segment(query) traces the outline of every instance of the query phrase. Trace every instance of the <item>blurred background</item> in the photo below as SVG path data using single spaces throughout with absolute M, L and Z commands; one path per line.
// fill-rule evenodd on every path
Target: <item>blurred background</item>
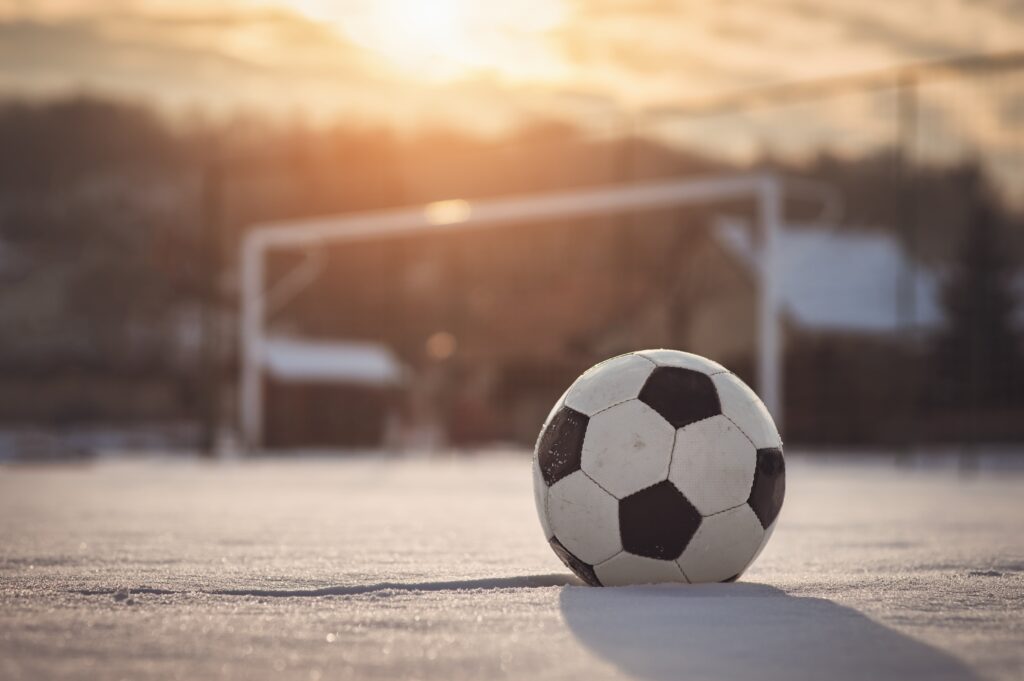
M 672 347 L 711 356 L 757 387 L 757 202 L 741 199 L 474 230 L 425 229 L 415 235 L 274 249 L 266 257 L 265 342 L 260 349 L 261 439 L 253 444 L 239 435 L 240 251 L 245 235 L 260 227 L 461 198 L 440 208 L 469 210 L 474 199 L 764 171 L 786 186 L 777 251 L 784 440 L 813 450 L 960 451 L 1024 443 L 1024 50 L 1024 4 L 1000 0 L 864 1 L 522 0 L 498 4 L 459 0 L 0 0 L 0 459 L 39 460 L 121 451 L 239 452 L 253 445 L 272 451 L 437 450 L 532 444 L 547 411 L 580 371 L 609 356 L 646 347 Z

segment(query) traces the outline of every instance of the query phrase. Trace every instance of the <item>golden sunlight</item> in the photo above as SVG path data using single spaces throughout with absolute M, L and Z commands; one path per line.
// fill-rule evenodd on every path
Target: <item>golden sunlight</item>
M 555 80 L 563 76 L 564 65 L 548 44 L 546 34 L 562 25 L 568 12 L 561 0 L 521 0 L 503 3 L 484 3 L 477 0 L 332 0 L 278 0 L 282 4 L 312 19 L 332 25 L 350 40 L 384 57 L 411 75 L 432 80 L 449 80 L 481 74 L 487 74 L 513 80 Z

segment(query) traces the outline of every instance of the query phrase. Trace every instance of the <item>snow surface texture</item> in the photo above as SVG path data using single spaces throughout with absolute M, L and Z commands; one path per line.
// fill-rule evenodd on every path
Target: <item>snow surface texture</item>
M 334 678 L 672 680 L 1021 679 L 1024 670 L 1024 479 L 1019 473 L 959 475 L 951 471 L 908 471 L 880 465 L 819 463 L 787 456 L 787 499 L 773 539 L 740 583 L 590 588 L 571 577 L 546 544 L 532 505 L 528 456 L 437 460 L 282 460 L 208 464 L 172 460 L 38 468 L 0 467 L 0 679 L 330 679 Z

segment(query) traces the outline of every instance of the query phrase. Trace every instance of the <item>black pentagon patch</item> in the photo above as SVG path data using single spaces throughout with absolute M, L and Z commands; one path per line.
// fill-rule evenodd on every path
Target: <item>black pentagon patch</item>
M 701 372 L 677 367 L 658 367 L 652 372 L 639 394 L 639 399 L 655 410 L 677 429 L 695 422 L 720 414 L 721 408 L 717 391 L 710 377 Z
M 757 450 L 757 461 L 753 484 L 748 502 L 765 530 L 776 519 L 783 503 L 785 492 L 785 468 L 782 450 L 778 448 L 766 448 Z
M 678 489 L 669 481 L 665 480 L 622 499 L 619 504 L 620 535 L 625 550 L 636 555 L 657 559 L 672 560 L 678 559 L 701 523 L 701 515 Z
M 567 407 L 563 407 L 551 419 L 538 442 L 538 460 L 542 476 L 549 486 L 580 468 L 582 447 L 589 418 L 583 414 Z
M 602 586 L 594 571 L 593 566 L 582 561 L 565 548 L 557 539 L 553 537 L 548 541 L 556 554 L 561 560 L 572 572 L 589 585 L 594 586 Z

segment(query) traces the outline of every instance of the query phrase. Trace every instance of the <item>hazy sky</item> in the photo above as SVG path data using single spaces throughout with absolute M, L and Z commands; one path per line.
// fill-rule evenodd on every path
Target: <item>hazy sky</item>
M 0 0 L 0 92 L 41 94 L 90 90 L 155 100 L 173 107 L 215 110 L 255 108 L 326 115 L 344 114 L 408 122 L 456 117 L 487 126 L 506 121 L 518 111 L 576 107 L 597 116 L 602 108 L 672 103 L 764 84 L 871 69 L 909 61 L 983 51 L 1014 49 L 1024 44 L 1024 2 L 1009 0 L 765 0 L 742 2 L 710 0 L 347 0 Z

